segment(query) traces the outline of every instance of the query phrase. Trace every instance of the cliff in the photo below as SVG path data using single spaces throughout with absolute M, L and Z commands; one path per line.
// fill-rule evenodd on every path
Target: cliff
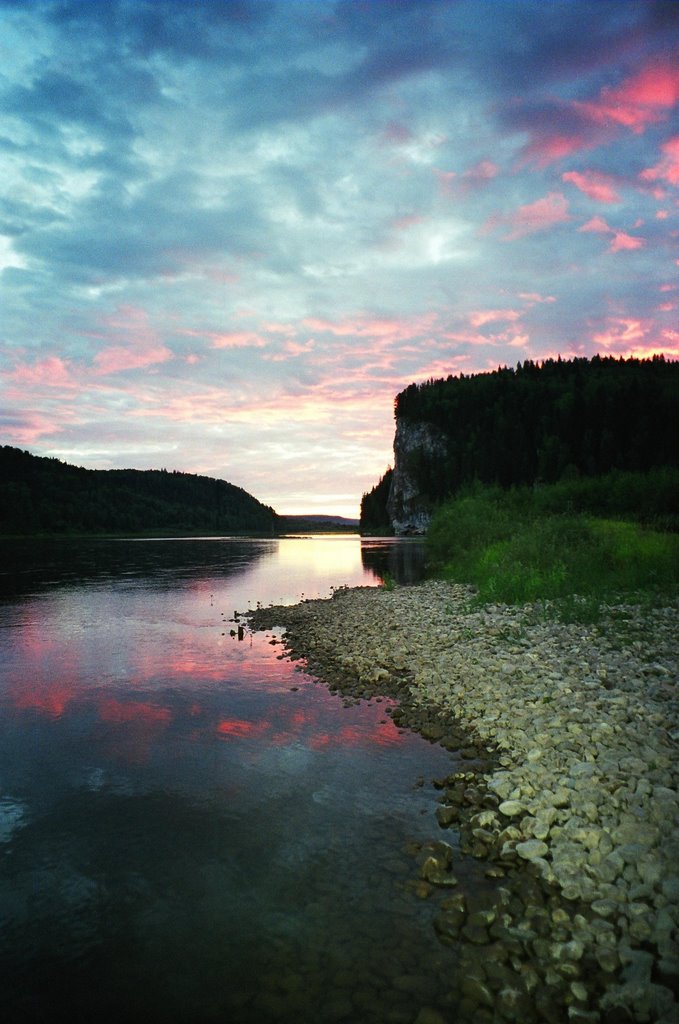
M 445 437 L 440 431 L 426 423 L 417 423 L 397 418 L 394 445 L 394 467 L 387 502 L 387 513 L 393 529 L 398 536 L 426 533 L 431 517 L 432 503 L 421 483 L 436 472 L 436 467 L 446 455 Z

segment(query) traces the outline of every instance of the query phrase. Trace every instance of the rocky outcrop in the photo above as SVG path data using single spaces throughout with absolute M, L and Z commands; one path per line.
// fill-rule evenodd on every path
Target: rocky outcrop
M 387 504 L 387 512 L 396 535 L 424 534 L 431 520 L 431 500 L 422 490 L 422 479 L 436 470 L 436 462 L 444 456 L 446 448 L 444 435 L 428 423 L 414 423 L 404 419 L 397 419 L 394 443 L 394 466 L 391 486 Z

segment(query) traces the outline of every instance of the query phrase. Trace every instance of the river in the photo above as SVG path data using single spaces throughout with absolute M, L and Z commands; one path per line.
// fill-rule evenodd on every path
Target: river
M 433 777 L 452 771 L 451 754 L 396 726 L 385 712 L 388 701 L 361 702 L 351 707 L 284 657 L 278 635 L 239 633 L 233 614 L 258 605 L 329 595 L 339 585 L 378 585 L 386 574 L 406 584 L 421 574 L 422 552 L 416 541 L 365 541 L 347 535 L 275 540 L 195 539 L 44 541 L 4 543 L 0 551 L 0 1008 L 4 1022 L 83 1021 L 248 1022 L 413 1021 L 423 1006 L 436 1004 L 445 991 L 447 955 L 434 937 L 430 910 L 407 885 L 417 872 L 411 844 L 437 838 Z

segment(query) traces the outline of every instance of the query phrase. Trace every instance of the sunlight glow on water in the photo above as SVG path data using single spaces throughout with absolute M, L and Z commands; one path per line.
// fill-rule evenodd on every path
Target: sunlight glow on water
M 381 701 L 349 707 L 282 657 L 276 635 L 232 636 L 234 610 L 329 592 L 336 585 L 375 584 L 395 545 L 366 552 L 355 537 L 320 540 L 87 542 L 5 550 L 0 607 L 0 963 L 0 1009 L 6 1022 L 53 1020 L 61 1010 L 72 1019 L 257 1022 L 347 1019 L 361 1002 L 360 1020 L 397 1019 L 397 1005 L 413 1020 L 424 996 L 394 995 L 393 973 L 418 973 L 434 999 L 442 984 L 441 956 L 426 911 L 402 888 L 415 869 L 401 848 L 408 838 L 435 839 L 435 793 L 415 780 L 450 770 L 450 755 L 395 727 Z

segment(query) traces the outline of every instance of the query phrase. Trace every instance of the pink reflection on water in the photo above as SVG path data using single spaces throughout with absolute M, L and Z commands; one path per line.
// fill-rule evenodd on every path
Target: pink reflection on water
M 333 748 L 368 748 L 372 746 L 387 747 L 402 742 L 402 736 L 390 717 L 376 717 L 384 715 L 384 705 L 380 710 L 365 704 L 352 713 L 360 715 L 359 720 L 345 724 L 333 730 L 328 729 L 328 717 L 333 714 L 331 694 L 314 690 L 314 705 L 303 710 L 277 706 L 273 717 L 263 717 L 252 719 L 235 718 L 221 719 L 216 726 L 217 735 L 222 739 L 265 739 L 269 746 L 280 747 L 300 742 L 316 751 Z M 345 709 L 344 714 L 350 714 L 351 710 Z
M 152 723 L 167 724 L 173 715 L 169 709 L 145 702 L 133 701 L 121 701 L 114 698 L 107 698 L 99 702 L 99 714 L 102 720 L 122 724 L 137 721 Z

